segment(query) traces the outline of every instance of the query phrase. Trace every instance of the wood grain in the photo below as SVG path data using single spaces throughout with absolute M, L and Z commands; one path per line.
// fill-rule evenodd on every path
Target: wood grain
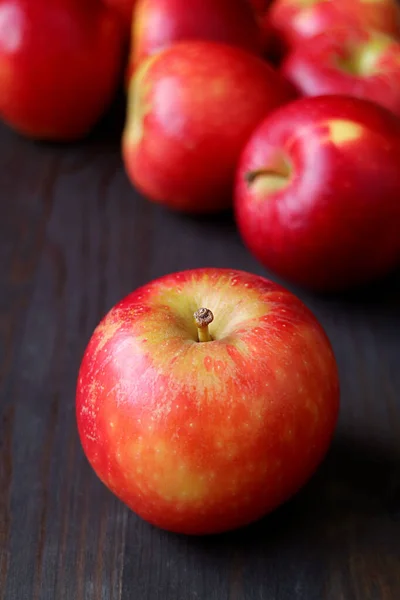
M 308 486 L 288 504 L 260 522 L 241 531 L 210 538 L 188 538 L 160 532 L 140 520 L 113 497 L 95 477 L 81 451 L 75 426 L 74 397 L 77 372 L 84 348 L 97 322 L 116 301 L 140 284 L 170 271 L 203 266 L 234 267 L 267 274 L 244 250 L 231 217 L 195 219 L 172 214 L 143 200 L 129 185 L 120 160 L 118 127 L 106 123 L 93 137 L 80 145 L 60 146 L 42 145 L 23 140 L 5 128 L 0 129 L 0 372 L 1 383 L 0 460 L 0 600 L 400 600 L 400 275 L 395 275 L 383 283 L 346 297 L 322 298 L 294 289 L 320 318 L 334 346 L 341 374 L 342 406 L 337 436 L 326 461 Z

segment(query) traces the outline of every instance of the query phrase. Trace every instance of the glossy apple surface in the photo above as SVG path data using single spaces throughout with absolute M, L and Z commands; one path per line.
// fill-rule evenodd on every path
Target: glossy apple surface
M 342 94 L 368 99 L 388 108 L 400 117 L 400 41 L 380 33 L 370 32 L 360 29 L 348 29 L 326 32 L 295 48 L 287 57 L 282 68 L 283 75 L 291 81 L 300 93 L 307 96 Z
M 284 278 L 319 291 L 338 291 L 357 285 L 365 284 L 387 273 L 400 262 L 400 120 L 387 110 L 371 102 L 344 96 L 327 96 L 300 99 L 278 110 L 259 126 L 247 145 L 242 155 L 236 181 L 235 206 L 237 222 L 246 245 L 263 264 Z
M 128 114 L 123 139 L 123 152 L 126 169 L 131 180 L 149 199 L 177 210 L 196 213 L 216 212 L 232 205 L 232 193 L 235 170 L 240 153 L 250 134 L 266 114 L 294 96 L 288 83 L 262 59 L 235 47 L 213 42 L 192 41 L 178 43 L 145 60 L 131 79 L 128 96 Z
M 396 36 L 400 36 L 400 8 L 395 0 L 275 0 L 270 9 L 270 19 L 275 30 L 280 36 L 287 48 L 298 45 L 320 33 L 341 27 L 348 29 L 359 27 L 379 31 Z
M 96 329 L 87 347 L 79 373 L 76 410 L 79 431 L 84 451 L 95 472 L 105 485 L 142 518 L 164 529 L 189 534 L 217 533 L 244 525 L 261 517 L 289 498 L 308 480 L 323 458 L 331 441 L 338 414 L 339 388 L 335 359 L 327 337 L 315 318 L 299 299 L 281 287 L 263 278 L 243 272 L 209 268 L 172 274 L 156 280 L 132 293 L 114 307 Z M 214 319 L 209 328 L 211 341 L 200 342 L 193 314 L 203 306 L 212 311 Z
M 169 46 L 175 42 L 185 40 L 207 40 L 225 43 L 240 47 L 250 52 L 261 54 L 262 48 L 261 34 L 253 11 L 247 0 L 189 0 L 138 0 L 135 12 L 135 20 L 133 30 L 131 63 L 136 66 L 140 61 L 156 52 Z
M 121 72 L 123 45 L 120 24 L 114 13 L 95 0 L 60 0 L 49 2 L 45 0 L 0 0 L 0 117 L 19 132 L 36 138 L 62 140 L 80 138 L 90 130 L 103 114 L 113 99 Z

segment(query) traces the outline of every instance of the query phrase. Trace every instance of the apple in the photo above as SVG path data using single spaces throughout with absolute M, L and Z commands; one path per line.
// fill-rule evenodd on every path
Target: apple
M 343 94 L 372 100 L 391 110 L 400 117 L 400 41 L 378 32 L 370 32 L 360 29 L 329 30 L 293 49 L 284 62 L 282 69 L 284 76 L 292 82 L 301 94 L 308 96 Z
M 336 363 L 329 341 L 316 319 L 299 299 L 280 286 L 259 276 L 235 270 L 205 268 L 167 275 L 136 290 L 112 308 L 93 333 L 82 360 L 77 385 L 76 409 L 79 434 L 86 457 L 101 481 L 121 500 L 143 519 L 163 529 L 186 534 L 212 534 L 242 526 L 258 519 L 288 499 L 302 487 L 320 464 L 329 446 L 336 425 L 339 401 L 339 387 Z
M 119 82 L 123 57 L 123 37 L 119 21 L 113 12 L 94 0 L 59 0 L 55 3 L 44 0 L 0 0 L 0 117 L 19 132 L 35 138 L 58 140 L 69 140 L 82 137 L 93 127 L 111 103 Z
M 272 26 L 280 36 L 286 47 L 301 45 L 305 40 L 330 29 L 341 27 L 348 29 L 355 27 L 360 27 L 379 31 L 396 36 L 400 35 L 400 8 L 395 0 L 275 0 L 270 9 L 270 18 Z
M 248 248 L 265 266 L 286 280 L 323 292 L 340 291 L 358 285 L 366 284 L 386 274 L 400 262 L 400 120 L 386 109 L 370 101 L 344 96 L 319 96 L 299 99 L 277 110 L 259 125 L 242 153 L 236 178 L 235 213 L 240 232 Z
M 261 34 L 253 11 L 247 0 L 186 0 L 138 0 L 135 12 L 135 20 L 133 30 L 131 63 L 135 66 L 145 58 L 169 46 L 175 42 L 185 40 L 208 40 L 227 43 L 258 54 L 262 52 Z
M 123 137 L 123 154 L 127 172 L 134 185 L 151 200 L 178 210 L 195 213 L 217 212 L 231 206 L 235 170 L 241 150 L 257 124 L 273 109 L 294 97 L 291 86 L 262 59 L 241 49 L 221 43 L 201 41 L 190 41 L 177 43 L 142 62 L 130 81 L 128 95 L 128 114 Z

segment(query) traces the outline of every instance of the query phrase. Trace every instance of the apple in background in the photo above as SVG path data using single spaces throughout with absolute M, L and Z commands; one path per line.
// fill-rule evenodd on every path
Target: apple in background
M 178 43 L 143 61 L 130 82 L 128 96 L 128 115 L 123 137 L 123 154 L 127 172 L 131 180 L 149 199 L 178 210 L 195 213 L 216 212 L 231 207 L 234 176 L 240 152 L 255 127 L 271 110 L 293 98 L 292 87 L 262 59 L 235 47 L 213 42 L 192 41 Z
M 323 96 L 296 100 L 274 112 L 255 131 L 242 154 L 236 180 L 235 209 L 238 226 L 246 245 L 261 263 L 285 279 L 318 291 L 339 291 L 369 282 L 386 274 L 400 262 L 400 120 L 387 110 L 369 101 L 343 96 Z
M 284 62 L 282 69 L 284 76 L 292 82 L 301 94 L 308 96 L 343 94 L 372 100 L 400 115 L 400 41 L 377 32 L 350 29 L 326 32 L 293 49 Z
M 379 31 L 396 36 L 400 36 L 400 8 L 395 0 L 274 0 L 269 13 L 272 26 L 280 37 L 286 47 L 292 47 L 302 43 L 306 40 L 330 29 L 341 27 L 349 29 L 353 27 L 360 27 Z
M 138 289 L 116 305 L 97 327 L 84 354 L 78 378 L 76 407 L 78 428 L 84 452 L 97 475 L 110 490 L 142 518 L 163 529 L 186 534 L 212 534 L 246 525 L 271 511 L 294 494 L 312 475 L 327 451 L 336 425 L 339 400 L 339 385 L 335 359 L 327 337 L 315 318 L 299 299 L 278 285 L 258 276 L 239 271 L 207 268 L 168 275 Z
M 131 63 L 133 68 L 144 58 L 178 41 L 187 40 L 208 40 L 227 43 L 258 54 L 262 53 L 262 46 L 261 33 L 252 9 L 247 0 L 186 0 L 139 0 L 136 6 L 132 40 L 132 50 Z
M 19 132 L 36 138 L 58 140 L 68 140 L 83 137 L 95 124 L 109 106 L 117 89 L 121 73 L 123 56 L 123 37 L 119 21 L 113 12 L 95 0 L 59 0 L 53 3 L 45 0 L 0 0 L 0 117 Z

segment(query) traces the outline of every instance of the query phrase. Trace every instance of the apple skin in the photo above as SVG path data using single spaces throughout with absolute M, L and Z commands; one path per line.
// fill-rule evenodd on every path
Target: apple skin
M 180 211 L 196 213 L 218 212 L 231 206 L 235 170 L 240 153 L 248 138 L 256 126 L 271 110 L 295 97 L 291 86 L 276 71 L 260 58 L 235 47 L 214 42 L 192 41 L 177 43 L 142 62 L 129 84 L 127 119 L 123 136 L 123 155 L 127 172 L 133 184 L 149 199 Z
M 341 27 L 348 30 L 354 27 L 359 27 L 379 31 L 395 36 L 400 36 L 400 9 L 395 0 L 379 0 L 375 1 L 355 0 L 316 0 L 312 1 L 298 0 L 276 0 L 272 3 L 269 13 L 272 26 L 281 39 L 286 48 L 296 46 L 322 32 Z
M 96 328 L 84 354 L 78 378 L 76 406 L 78 428 L 84 452 L 98 477 L 121 500 L 143 519 L 163 529 L 186 534 L 213 534 L 243 526 L 270 512 L 297 492 L 314 473 L 329 447 L 336 424 L 339 404 L 339 383 L 335 359 L 328 339 L 315 318 L 299 299 L 280 286 L 261 277 L 240 271 L 207 268 L 168 275 L 138 289 L 116 305 Z M 199 342 L 192 314 L 203 305 L 214 312 L 214 321 L 210 327 L 213 342 Z
M 187 0 L 138 0 L 135 11 L 135 17 L 132 40 L 132 56 L 130 61 L 134 68 L 145 58 L 179 41 L 188 40 L 208 40 L 230 44 L 259 55 L 262 53 L 262 46 L 261 33 L 253 11 L 247 0 L 190 0 L 189 5 Z
M 119 82 L 123 57 L 123 36 L 120 23 L 115 14 L 96 0 L 53 0 L 0 0 L 0 118 L 21 133 L 36 138 L 56 140 L 68 140 L 81 138 L 90 131 L 111 103 Z
M 235 212 L 239 230 L 246 245 L 263 265 L 285 279 L 320 292 L 334 292 L 365 284 L 390 272 L 400 261 L 400 120 L 387 110 L 369 101 L 343 96 L 326 96 L 300 99 L 279 109 L 259 126 L 243 151 L 236 178 Z
M 292 82 L 300 94 L 307 96 L 342 94 L 371 100 L 387 108 L 400 117 L 400 41 L 378 33 L 365 31 L 361 29 L 331 30 L 317 36 L 292 50 L 283 63 L 282 72 L 287 79 Z M 351 60 L 356 68 L 354 72 L 341 65 L 350 64 Z

